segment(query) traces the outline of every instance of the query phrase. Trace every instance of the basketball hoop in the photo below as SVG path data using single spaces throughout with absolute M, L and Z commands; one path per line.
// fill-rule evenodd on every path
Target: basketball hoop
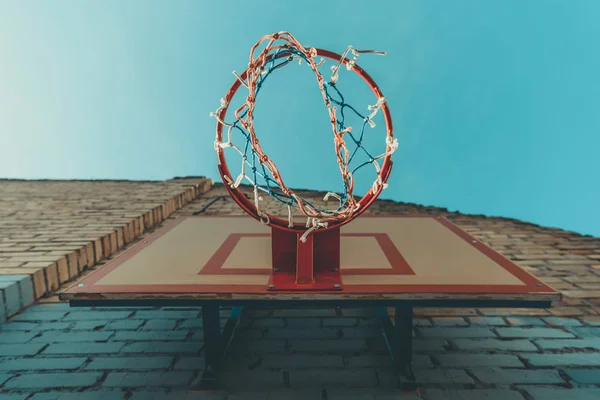
M 210 115 L 217 119 L 214 147 L 218 157 L 218 168 L 225 187 L 238 205 L 249 215 L 272 228 L 273 267 L 270 288 L 305 289 L 342 288 L 339 271 L 340 233 L 339 228 L 365 212 L 387 186 L 392 164 L 391 157 L 398 147 L 387 102 L 377 84 L 356 62 L 359 55 L 365 53 L 385 55 L 385 53 L 372 50 L 358 50 L 351 46 L 341 55 L 330 51 L 302 46 L 289 32 L 281 32 L 262 37 L 251 49 L 248 67 L 242 74 L 234 73 L 236 78 L 217 110 Z M 275 163 L 269 158 L 260 145 L 254 126 L 254 110 L 257 96 L 264 82 L 271 73 L 295 60 L 306 63 L 314 73 L 330 118 L 337 159 L 344 187 L 344 193 L 327 192 L 324 201 L 334 196 L 339 202 L 336 210 L 320 209 L 287 187 Z M 367 83 L 377 100 L 366 107 L 369 113 L 362 114 L 347 103 L 337 86 L 341 65 L 354 72 Z M 385 126 L 385 152 L 374 157 L 362 144 L 367 126 L 375 128 L 374 118 L 380 111 L 383 115 Z M 367 193 L 358 200 L 354 196 L 354 173 L 370 164 L 376 171 L 376 178 Z M 273 215 L 262 209 L 260 192 L 266 193 L 288 207 L 288 219 Z M 226 122 L 226 115 L 231 102 L 237 92 L 242 86 L 249 91 L 243 104 L 234 111 L 235 122 Z M 225 149 L 232 149 L 241 156 L 241 172 L 236 177 L 232 176 L 225 157 Z M 346 126 L 346 119 L 344 111 L 353 113 L 361 119 L 360 134 L 354 135 L 352 126 Z M 349 166 L 359 148 L 367 155 L 368 160 L 351 170 Z M 327 82 L 319 70 L 327 59 L 334 60 L 330 78 Z M 245 180 L 254 188 L 254 199 L 249 199 L 239 187 Z M 293 209 L 298 209 L 306 218 L 306 224 L 293 222 Z M 232 141 L 232 135 L 239 132 L 245 139 L 245 146 L 237 146 Z M 295 270 L 289 271 L 293 276 L 292 281 L 289 275 L 281 272 L 291 264 L 295 264 Z M 354 143 L 354 152 L 350 152 L 348 145 Z M 353 55 L 352 59 L 346 58 L 349 53 Z M 265 184 L 258 184 L 260 178 Z M 328 271 L 323 270 L 327 265 Z
M 343 55 L 320 49 L 303 47 L 288 31 L 262 37 L 252 48 L 248 68 L 241 74 L 234 73 L 237 78 L 221 102 L 221 107 L 211 115 L 217 118 L 215 147 L 219 162 L 219 171 L 226 188 L 239 206 L 253 217 L 268 225 L 289 231 L 309 233 L 315 230 L 331 229 L 347 223 L 364 212 L 386 187 L 392 164 L 391 155 L 397 148 L 397 141 L 394 137 L 391 116 L 386 100 L 375 81 L 355 63 L 360 53 L 386 54 L 371 50 L 359 50 L 349 47 Z M 346 191 L 341 195 L 331 192 L 324 198 L 335 197 L 340 203 L 337 210 L 320 210 L 286 186 L 276 166 L 261 148 L 253 124 L 253 115 L 257 94 L 267 76 L 295 59 L 306 62 L 314 72 L 330 117 L 334 137 L 337 159 Z M 348 170 L 349 151 L 344 136 L 352 134 L 352 127 L 345 127 L 336 113 L 338 108 L 348 107 L 347 103 L 334 100 L 329 92 L 337 91 L 335 85 L 339 78 L 339 70 L 342 65 L 358 74 L 369 86 L 378 100 L 376 104 L 368 106 L 370 114 L 364 117 L 364 125 L 376 126 L 372 119 L 380 110 L 383 114 L 386 126 L 386 152 L 369 160 L 378 173 L 370 190 L 360 200 L 356 200 L 353 193 L 354 185 L 353 171 Z M 261 210 L 259 191 L 266 192 L 288 206 L 289 215 L 287 220 Z M 245 103 L 233 112 L 237 120 L 233 123 L 225 122 L 226 113 L 233 97 L 242 86 L 250 91 Z M 228 148 L 234 148 L 242 156 L 242 173 L 234 178 L 230 173 L 224 152 Z M 231 135 L 236 129 L 245 133 L 252 155 L 231 143 Z M 326 58 L 335 61 L 330 81 L 326 81 L 319 70 Z M 245 180 L 254 187 L 254 202 L 247 198 L 238 187 Z M 292 218 L 292 207 L 298 208 L 307 219 L 307 224 L 293 223 Z M 266 179 L 266 186 L 259 186 L 253 176 L 258 172 Z M 256 55 L 257 48 L 265 42 L 267 46 Z M 350 59 L 345 57 L 351 51 L 354 57 Z M 322 58 L 320 62 L 316 62 L 317 56 Z M 228 130 L 224 136 L 224 126 Z

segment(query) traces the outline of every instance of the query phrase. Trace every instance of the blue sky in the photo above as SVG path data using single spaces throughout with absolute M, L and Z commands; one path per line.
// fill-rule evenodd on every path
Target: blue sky
M 400 147 L 394 158 L 394 169 L 383 198 L 445 207 L 462 212 L 504 216 L 600 236 L 600 155 L 600 111 L 600 52 L 596 51 L 600 30 L 600 2 L 592 0 L 558 1 L 475 0 L 365 1 L 284 1 L 113 1 L 0 2 L 0 176 L 9 178 L 162 179 L 186 175 L 203 175 L 219 179 L 213 147 L 215 123 L 207 114 L 214 111 L 234 78 L 231 72 L 244 70 L 250 47 L 264 34 L 287 29 L 304 44 L 342 53 L 348 45 L 388 51 L 387 57 L 361 55 L 358 62 L 377 80 L 389 102 Z M 260 138 L 291 187 L 339 190 L 340 180 L 331 149 L 331 132 L 311 72 L 291 67 L 276 78 L 257 105 Z M 359 108 L 372 103 L 361 90 L 349 84 L 348 91 Z M 359 195 L 372 183 L 365 178 L 358 186 Z

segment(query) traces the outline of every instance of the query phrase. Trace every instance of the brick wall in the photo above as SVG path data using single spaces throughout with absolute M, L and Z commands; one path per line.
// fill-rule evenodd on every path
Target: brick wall
M 83 271 L 107 258 L 134 240 L 145 231 L 153 228 L 171 214 L 211 188 L 212 181 L 204 178 L 190 178 L 156 182 L 108 181 L 35 181 L 1 180 L 0 186 L 0 321 L 13 314 L 36 299 L 54 291 L 66 283 L 78 277 Z

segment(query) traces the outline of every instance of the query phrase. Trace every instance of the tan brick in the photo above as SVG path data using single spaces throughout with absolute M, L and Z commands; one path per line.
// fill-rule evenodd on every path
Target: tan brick
M 550 313 L 547 309 L 538 309 L 516 308 L 486 308 L 480 310 L 484 314 L 489 314 L 493 313 L 500 314 L 512 315 L 531 316 L 540 316 L 549 315 Z
M 34 262 L 38 261 L 43 262 L 56 262 L 61 257 L 58 255 L 48 255 L 40 256 L 34 255 L 34 253 L 31 254 L 26 256 L 12 257 L 7 258 L 7 261 L 20 262 Z
M 80 274 L 81 272 L 89 267 L 89 264 L 87 258 L 87 254 L 85 250 L 85 246 L 77 251 L 78 257 L 78 264 Z
M 67 257 L 65 256 L 60 259 L 57 263 L 58 279 L 61 284 L 65 282 L 69 281 L 70 277 Z
M 93 243 L 89 243 L 85 245 L 86 258 L 88 262 L 88 267 L 93 267 L 91 266 L 95 265 L 94 245 Z
M 107 235 L 102 238 L 102 248 L 103 258 L 108 258 L 111 254 L 112 256 L 111 246 L 111 242 L 110 235 Z
M 569 290 L 562 292 L 564 296 L 568 297 L 577 298 L 584 298 L 588 299 L 595 298 L 600 298 L 600 290 Z
M 148 230 L 152 228 L 154 224 L 153 213 L 154 212 L 149 212 L 145 214 L 144 213 L 144 217 L 145 229 Z
M 29 245 L 19 245 L 18 243 L 4 244 L 0 243 L 0 253 L 22 252 L 26 252 L 32 249 L 33 246 Z
M 124 226 L 123 231 L 123 240 L 124 244 L 128 244 L 131 240 L 130 226 L 128 224 Z
M 69 271 L 69 278 L 74 278 L 79 276 L 79 271 L 78 256 L 76 252 L 73 252 L 68 255 L 67 256 Z
M 420 316 L 472 316 L 477 315 L 476 309 L 464 308 L 414 308 L 414 314 Z
M 58 268 L 57 263 L 53 263 L 43 268 L 43 270 L 45 275 L 47 288 L 50 291 L 56 291 L 60 287 L 60 283 L 58 275 Z
M 119 249 L 123 248 L 124 244 L 124 233 L 122 228 L 116 230 L 117 246 L 118 250 Z
M 582 308 L 574 307 L 555 307 L 550 309 L 550 313 L 556 316 L 575 316 L 586 315 L 586 311 L 585 313 Z
M 578 319 L 585 323 L 596 325 L 600 325 L 600 315 L 585 315 L 587 316 L 582 316 Z
M 110 254 L 113 254 L 117 252 L 119 248 L 118 246 L 117 237 L 117 233 L 118 232 L 114 231 L 109 234 L 110 241 Z
M 21 266 L 25 264 L 25 262 L 21 261 L 12 261 L 0 260 L 0 269 L 3 268 L 15 268 Z
M 104 259 L 103 250 L 103 242 L 102 238 L 97 238 L 99 239 L 94 240 L 94 258 L 97 263 L 103 259 Z

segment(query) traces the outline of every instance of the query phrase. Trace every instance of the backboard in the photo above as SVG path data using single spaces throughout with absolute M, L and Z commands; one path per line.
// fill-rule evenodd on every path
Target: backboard
M 249 217 L 197 216 L 171 219 L 149 237 L 133 246 L 71 287 L 61 295 L 62 299 L 76 300 L 93 299 L 161 299 L 167 298 L 188 299 L 330 299 L 343 298 L 397 300 L 426 299 L 551 301 L 560 298 L 558 293 L 515 264 L 471 236 L 444 218 L 433 216 L 409 216 L 361 217 L 341 228 L 340 267 L 343 289 L 299 292 L 270 291 L 268 285 L 272 267 L 270 228 Z

